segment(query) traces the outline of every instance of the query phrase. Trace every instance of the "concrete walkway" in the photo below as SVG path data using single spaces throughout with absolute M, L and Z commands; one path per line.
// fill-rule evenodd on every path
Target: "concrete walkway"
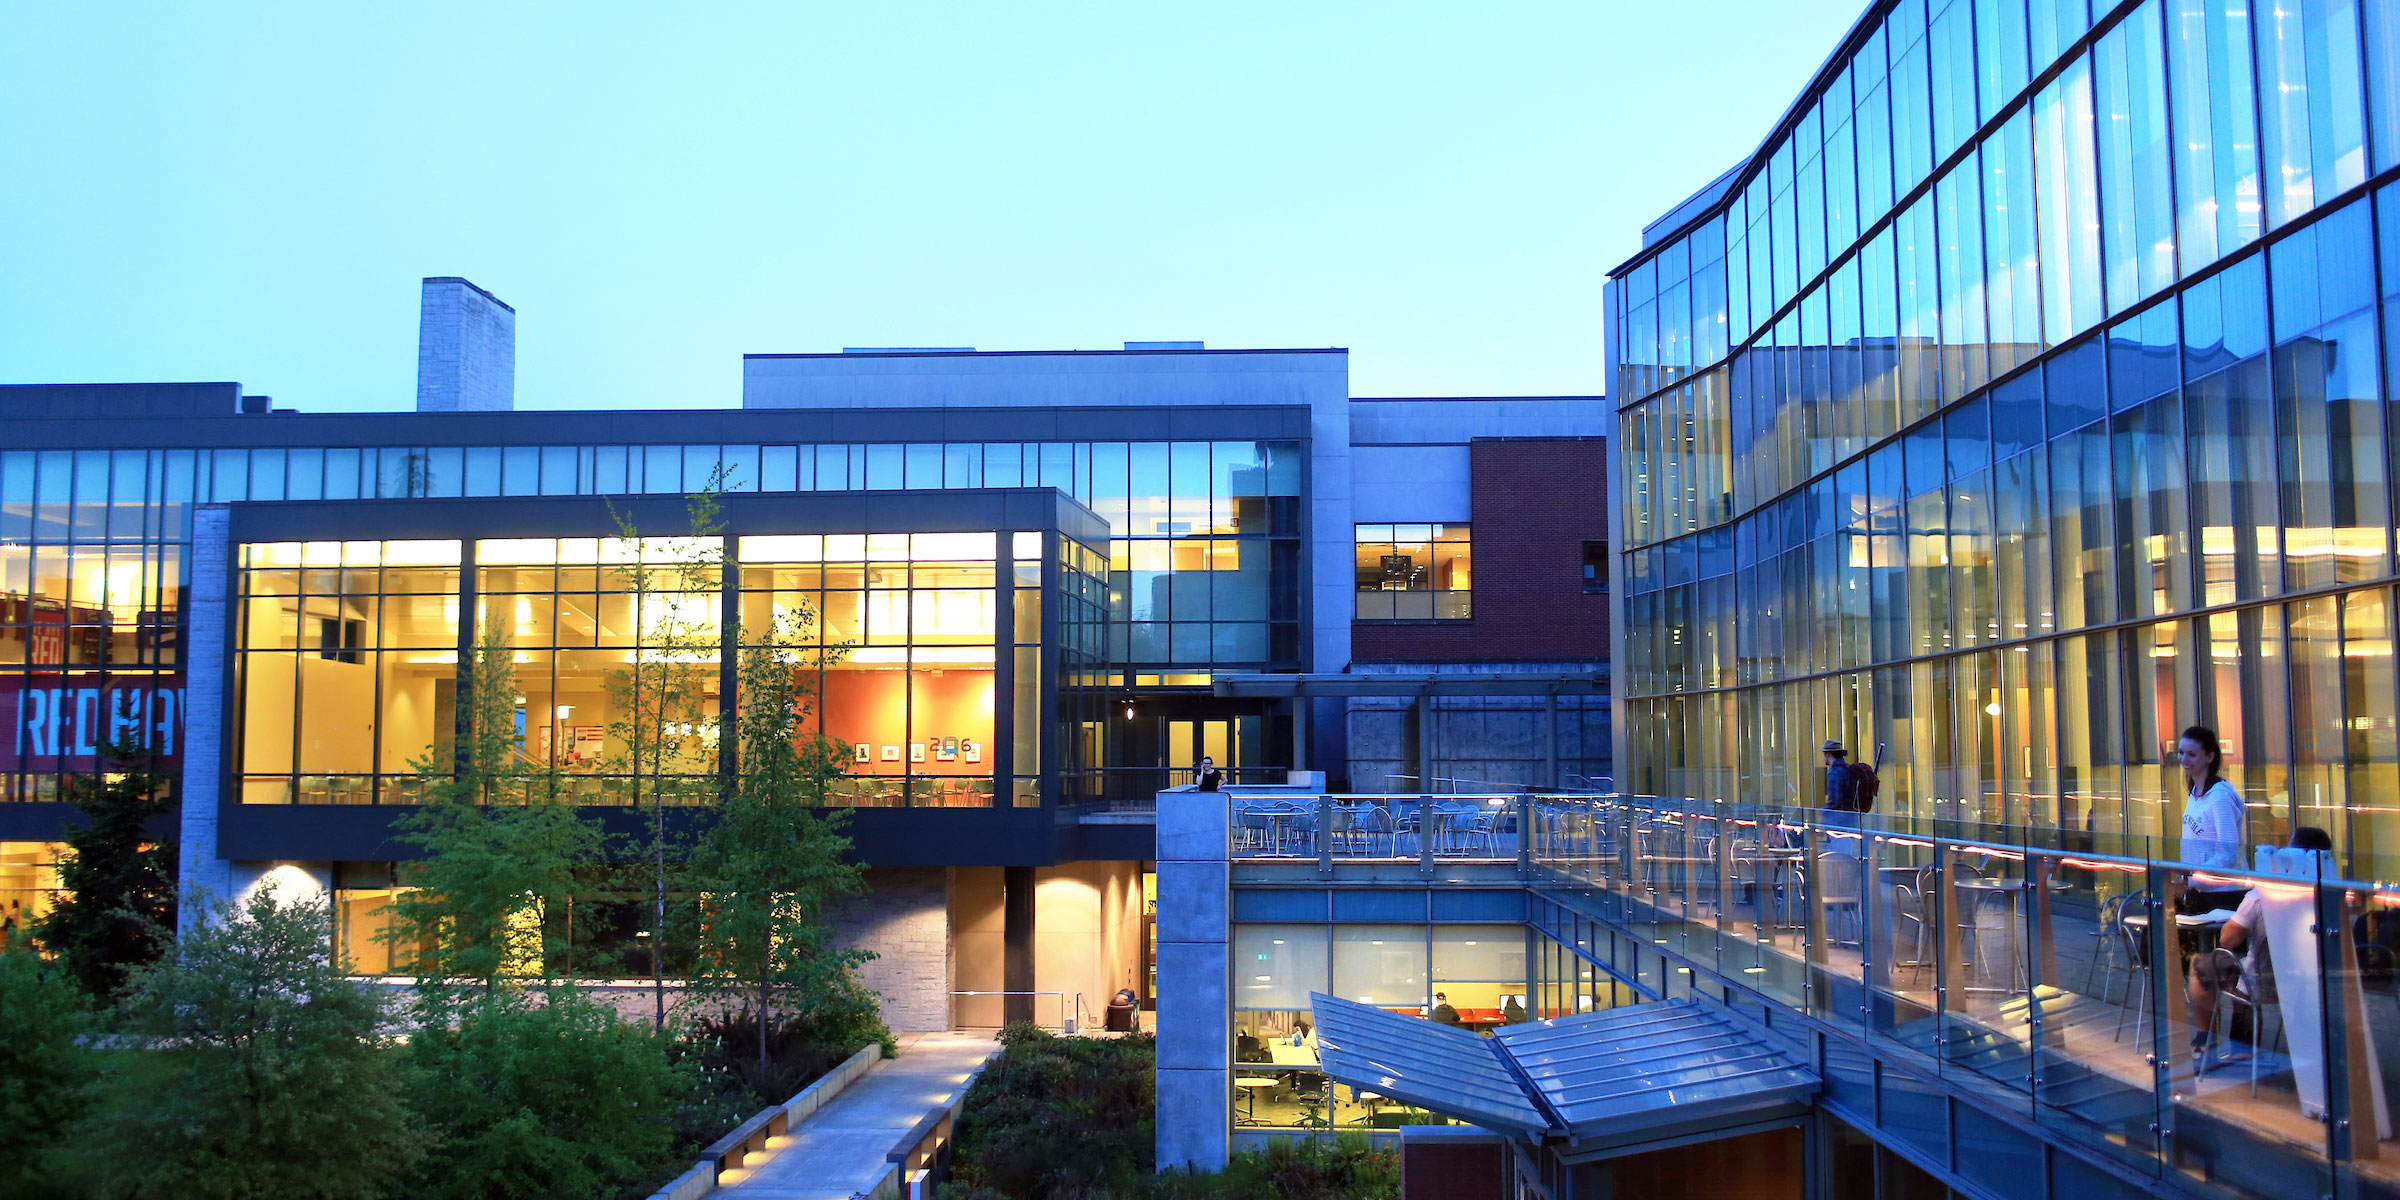
M 722 1176 L 712 1195 L 750 1200 L 849 1200 L 884 1173 L 887 1153 L 934 1105 L 948 1102 L 963 1088 L 970 1074 L 999 1048 L 991 1033 L 944 1032 L 900 1035 L 900 1054 L 837 1094 L 833 1101 L 769 1143 L 766 1155 Z

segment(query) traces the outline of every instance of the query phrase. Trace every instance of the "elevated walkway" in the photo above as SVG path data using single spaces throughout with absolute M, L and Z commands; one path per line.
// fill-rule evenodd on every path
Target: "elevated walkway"
M 862 1193 L 871 1194 L 889 1172 L 891 1151 L 936 1108 L 954 1101 L 977 1069 L 999 1049 L 990 1033 L 949 1032 L 901 1035 L 901 1053 L 843 1090 L 837 1097 L 767 1144 L 766 1152 L 721 1176 L 710 1197 L 738 1197 L 744 1200 L 849 1200 Z

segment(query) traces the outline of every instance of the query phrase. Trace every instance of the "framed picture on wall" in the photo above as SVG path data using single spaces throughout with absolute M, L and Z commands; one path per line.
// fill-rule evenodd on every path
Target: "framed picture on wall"
M 972 764 L 982 762 L 982 749 L 980 743 L 970 740 L 961 742 L 961 751 L 964 762 Z
M 958 759 L 960 744 L 960 739 L 953 737 L 946 737 L 940 740 L 937 757 L 940 762 L 953 762 Z
M 911 742 L 909 748 L 909 761 L 913 763 L 922 763 L 926 761 L 925 744 L 920 742 Z
M 895 762 L 900 760 L 900 747 L 896 745 L 882 745 L 880 749 L 880 760 L 887 762 Z
M 873 749 L 869 744 L 854 744 L 854 758 L 856 762 L 862 763 L 871 762 L 873 754 Z

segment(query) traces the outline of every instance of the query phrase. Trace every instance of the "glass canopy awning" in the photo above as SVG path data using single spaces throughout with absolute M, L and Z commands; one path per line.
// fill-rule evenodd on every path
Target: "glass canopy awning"
M 1332 1080 L 1494 1130 L 1534 1139 L 1555 1137 L 1574 1142 L 1622 1143 L 1702 1125 L 1733 1125 L 1770 1116 L 1813 1097 L 1821 1081 L 1804 1062 L 1720 1008 L 1691 1000 L 1656 1003 L 1505 1026 L 1490 1039 L 1424 1019 L 1318 993 L 1311 996 L 1322 1067 Z

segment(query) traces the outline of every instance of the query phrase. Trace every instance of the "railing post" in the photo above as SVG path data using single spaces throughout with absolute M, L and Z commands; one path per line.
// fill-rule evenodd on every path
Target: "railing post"
M 1533 844 L 1533 818 L 1534 810 L 1533 797 L 1528 793 L 1519 793 L 1513 800 L 1515 812 L 1517 873 L 1520 879 L 1531 878 L 1534 863 Z
M 1333 811 L 1332 796 L 1320 793 L 1316 799 L 1316 822 L 1317 870 L 1321 877 L 1330 877 L 1333 872 L 1332 819 Z
M 1436 875 L 1435 856 L 1434 823 L 1436 815 L 1431 804 L 1431 792 L 1419 795 L 1416 823 L 1419 840 L 1419 868 L 1423 878 L 1430 879 Z

